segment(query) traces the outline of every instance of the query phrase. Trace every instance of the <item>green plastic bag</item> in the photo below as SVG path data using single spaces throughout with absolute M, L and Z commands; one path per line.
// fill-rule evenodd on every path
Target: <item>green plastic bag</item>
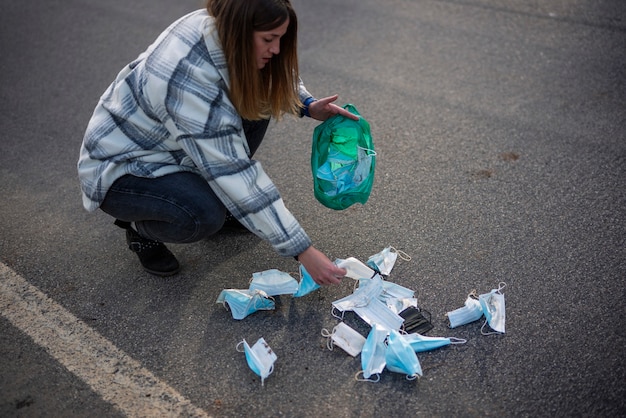
M 335 115 L 316 127 L 313 134 L 311 164 L 314 186 L 314 194 L 317 200 L 326 207 L 337 210 L 343 210 L 356 203 L 365 204 L 369 197 L 373 185 L 375 165 L 375 152 L 369 123 L 360 116 L 358 122 L 340 115 Z M 346 104 L 343 108 L 356 115 L 361 116 L 352 104 Z

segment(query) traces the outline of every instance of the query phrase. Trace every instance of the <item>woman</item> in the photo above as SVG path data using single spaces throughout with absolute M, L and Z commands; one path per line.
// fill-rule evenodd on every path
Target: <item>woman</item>
M 148 49 L 123 69 L 101 98 L 88 125 L 81 149 L 78 170 L 85 208 L 91 212 L 99 208 L 116 219 L 115 224 L 125 229 L 128 247 L 137 254 L 144 270 L 163 277 L 177 273 L 181 266 L 163 242 L 186 243 L 194 242 L 218 232 L 230 216 L 271 244 L 280 255 L 296 257 L 319 285 L 335 284 L 346 274 L 313 246 L 309 237 L 285 206 L 277 190 L 258 162 L 251 158 L 262 140 L 271 117 L 280 118 L 283 114 L 305 115 L 322 121 L 337 113 L 356 119 L 354 115 L 333 104 L 337 96 L 316 100 L 306 89 L 298 76 L 297 45 L 297 18 L 289 0 L 209 0 L 206 8 L 186 15 L 167 28 Z

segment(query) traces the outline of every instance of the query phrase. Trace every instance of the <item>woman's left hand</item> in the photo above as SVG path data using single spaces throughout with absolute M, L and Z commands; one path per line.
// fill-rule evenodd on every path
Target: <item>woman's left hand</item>
M 324 121 L 329 118 L 337 114 L 339 114 L 354 120 L 358 120 L 359 116 L 355 115 L 344 109 L 332 103 L 338 98 L 338 95 L 334 95 L 325 98 L 319 99 L 309 104 L 309 113 L 311 117 L 315 119 L 320 121 Z

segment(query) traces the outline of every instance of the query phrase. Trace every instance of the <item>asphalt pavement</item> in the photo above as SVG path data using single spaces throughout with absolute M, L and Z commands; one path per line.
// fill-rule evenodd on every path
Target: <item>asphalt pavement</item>
M 408 416 L 626 416 L 626 4 L 618 0 L 572 0 L 521 2 L 510 0 L 396 0 L 292 1 L 298 13 L 301 75 L 310 91 L 318 97 L 339 93 L 341 103 L 353 103 L 371 125 L 377 155 L 376 178 L 369 202 L 339 212 L 323 207 L 313 197 L 310 161 L 311 136 L 317 121 L 291 118 L 272 123 L 256 157 L 279 188 L 287 205 L 320 249 L 332 259 L 354 257 L 363 261 L 389 245 L 408 253 L 412 260 L 399 260 L 388 279 L 416 291 L 419 305 L 433 315 L 431 335 L 464 338 L 467 343 L 418 354 L 424 376 L 409 382 L 402 374 L 384 371 L 378 383 L 356 381 L 361 362 L 337 348 L 330 352 L 320 330 L 331 329 L 340 321 L 331 315 L 331 302 L 352 293 L 352 279 L 299 298 L 279 296 L 275 310 L 258 312 L 238 322 L 215 301 L 223 288 L 247 288 L 252 273 L 274 268 L 297 275 L 298 263 L 277 255 L 268 244 L 249 234 L 222 234 L 194 244 L 170 246 L 184 267 L 176 277 L 157 278 L 142 271 L 135 256 L 126 248 L 123 234 L 103 212 L 87 213 L 82 207 L 75 168 L 82 136 L 96 102 L 118 71 L 145 49 L 170 22 L 202 5 L 199 1 L 35 0 L 28 2 L 3 2 L 0 17 L 0 356 L 0 417 L 232 416 L 343 417 Z M 482 320 L 450 330 L 445 313 L 462 306 L 469 292 L 485 293 L 505 282 L 506 334 L 482 336 Z M 277 355 L 274 371 L 262 384 L 235 347 L 243 338 L 251 344 L 262 336 Z M 369 328 L 350 312 L 344 319 L 365 336 Z

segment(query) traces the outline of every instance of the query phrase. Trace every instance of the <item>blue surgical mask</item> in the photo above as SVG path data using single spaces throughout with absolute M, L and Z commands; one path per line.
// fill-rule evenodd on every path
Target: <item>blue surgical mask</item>
M 486 335 L 497 333 L 505 333 L 505 301 L 504 296 L 500 291 L 507 285 L 503 282 L 500 282 L 498 289 L 493 289 L 488 293 L 479 295 L 479 300 L 483 311 L 486 318 L 485 322 L 481 328 L 481 334 Z M 496 332 L 484 332 L 483 329 L 487 323 Z
M 463 307 L 454 310 L 446 314 L 450 322 L 450 328 L 454 328 L 463 325 L 473 322 L 479 319 L 483 316 L 483 310 L 481 304 L 476 296 L 472 293 L 467 298 Z
M 411 257 L 407 254 L 403 252 L 397 250 L 393 247 L 386 247 L 380 252 L 369 257 L 366 263 L 367 265 L 378 272 L 384 276 L 388 276 L 393 268 L 398 257 L 399 256 L 406 261 L 410 261 Z
M 232 315 L 234 319 L 240 320 L 253 313 L 259 310 L 271 310 L 275 309 L 274 301 L 264 292 L 260 290 L 240 289 L 225 289 L 219 295 L 216 303 L 222 303 L 226 308 L 231 310 Z
M 291 276 L 287 273 L 274 269 L 253 273 L 249 289 L 253 290 L 255 289 L 264 291 L 267 295 L 271 296 L 287 294 L 294 294 L 298 289 L 298 282 Z
M 386 346 L 385 345 L 385 340 L 387 336 L 387 331 L 377 326 L 373 326 L 370 331 L 361 351 L 361 362 L 362 370 L 357 373 L 356 379 L 358 380 L 376 382 L 380 380 L 380 374 L 384 369 L 386 364 L 385 357 Z M 362 374 L 363 378 L 358 377 Z M 375 375 L 375 379 L 371 377 Z
M 371 170 L 372 161 L 372 157 L 376 155 L 375 151 L 362 147 L 358 147 L 358 161 L 356 166 L 354 170 L 353 179 L 352 179 L 355 186 L 360 185 L 368 176 Z
M 330 143 L 327 161 L 317 169 L 316 177 L 325 181 L 326 186 L 324 192 L 329 196 L 334 196 L 353 189 L 362 183 L 369 176 L 372 163 L 372 158 L 377 154 L 372 150 L 358 147 L 356 159 L 351 155 L 345 154 L 342 149 L 334 143 Z
M 304 267 L 301 263 L 299 269 L 301 278 L 299 283 L 297 292 L 292 296 L 297 297 L 301 297 L 306 295 L 321 287 L 315 282 L 312 277 Z
M 451 344 L 461 344 L 466 343 L 466 340 L 452 337 L 447 338 L 445 337 L 433 337 L 421 335 L 422 334 L 414 333 L 410 334 L 401 335 L 410 345 L 415 352 L 421 352 L 428 351 L 447 346 Z
M 398 331 L 392 330 L 387 340 L 387 347 L 385 355 L 386 366 L 389 371 L 406 374 L 406 378 L 409 380 L 413 380 L 422 375 L 422 370 L 418 359 L 416 353 L 409 343 L 402 336 Z
M 236 347 L 237 351 L 241 352 L 240 346 L 243 345 L 243 351 L 245 354 L 248 365 L 254 373 L 261 377 L 262 386 L 264 384 L 264 380 L 273 372 L 274 367 L 274 363 L 277 359 L 276 355 L 263 338 L 260 338 L 251 348 L 244 338 Z

